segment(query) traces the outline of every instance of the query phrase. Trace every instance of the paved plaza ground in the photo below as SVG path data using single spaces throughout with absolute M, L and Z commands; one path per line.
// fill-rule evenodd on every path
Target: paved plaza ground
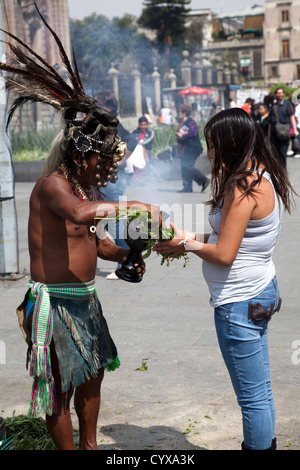
M 169 266 L 161 266 L 159 257 L 153 253 L 146 263 L 147 271 L 142 282 L 138 284 L 106 280 L 105 276 L 116 267 L 114 263 L 99 261 L 96 279 L 96 286 L 110 330 L 118 348 L 121 366 L 116 372 L 107 373 L 103 383 L 101 408 L 98 426 L 98 441 L 100 450 L 190 450 L 194 452 L 202 450 L 239 450 L 243 439 L 241 415 L 218 347 L 207 287 L 202 275 L 201 260 L 191 256 L 189 265 L 184 268 L 181 261 L 174 260 Z M 270 322 L 269 343 L 272 379 L 277 415 L 276 432 L 279 450 L 300 450 L 300 322 L 298 305 L 300 270 L 300 198 L 291 216 L 284 214 L 282 230 L 274 256 L 283 304 L 281 311 Z M 27 413 L 32 382 L 25 368 L 26 347 L 17 324 L 15 309 L 23 298 L 29 278 L 29 261 L 27 245 L 28 202 L 33 183 L 16 183 L 19 242 L 19 265 L 24 277 L 13 281 L 0 281 L 1 310 L 0 321 L 0 415 L 4 417 Z M 208 192 L 202 193 L 196 185 L 192 194 L 180 194 L 176 192 L 181 186 L 181 181 L 165 180 L 138 187 L 129 187 L 126 192 L 128 199 L 163 204 L 202 204 L 208 197 Z M 294 187 L 300 195 L 300 159 L 288 158 L 288 170 Z M 78 426 L 73 408 L 74 427 Z

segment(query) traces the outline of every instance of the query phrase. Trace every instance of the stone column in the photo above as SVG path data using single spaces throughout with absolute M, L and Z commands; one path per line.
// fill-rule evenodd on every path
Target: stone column
M 142 105 L 141 86 L 141 73 L 135 68 L 132 73 L 134 80 L 134 85 L 135 105 L 135 110 L 136 116 L 141 116 L 142 114 Z
M 196 84 L 198 85 L 202 85 L 203 80 L 202 67 L 201 61 L 201 57 L 200 53 L 195 53 L 194 57 L 195 59 L 194 65 L 196 77 Z
M 229 64 L 228 62 L 224 62 L 224 78 L 225 84 L 230 84 L 231 82 L 231 73 L 229 69 Z
M 238 84 L 239 82 L 238 63 L 232 63 L 232 69 L 231 78 L 232 84 Z
M 223 70 L 221 65 L 217 65 L 217 84 L 223 84 L 224 80 L 223 74 Z
M 182 55 L 186 58 L 181 62 L 181 69 L 182 79 L 185 84 L 186 87 L 190 87 L 191 85 L 191 64 L 188 59 L 189 55 L 190 55 L 189 51 L 183 51 Z
M 212 85 L 213 83 L 213 69 L 214 68 L 210 67 L 208 68 L 207 69 L 206 79 L 207 81 L 207 85 Z
M 156 114 L 158 114 L 161 108 L 161 95 L 160 78 L 160 74 L 158 71 L 157 67 L 154 67 L 154 72 L 152 73 L 152 77 L 154 82 L 155 102 L 155 110 Z
M 174 74 L 174 69 L 170 69 L 170 72 L 168 77 L 170 81 L 170 88 L 176 88 L 177 84 L 177 78 L 175 72 Z
M 119 92 L 118 77 L 119 73 L 117 69 L 115 69 L 113 64 L 108 72 L 108 75 L 112 78 L 113 86 L 113 93 L 118 102 L 119 100 Z

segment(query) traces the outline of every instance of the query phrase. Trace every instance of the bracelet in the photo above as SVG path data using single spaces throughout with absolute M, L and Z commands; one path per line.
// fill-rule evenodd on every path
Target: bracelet
M 178 245 L 179 245 L 183 244 L 184 246 L 185 251 L 197 251 L 201 250 L 204 245 L 204 243 L 198 240 L 194 240 L 188 237 L 186 237 L 186 238 L 178 243 Z M 186 244 L 187 244 L 188 241 L 197 241 L 195 242 L 199 245 L 197 247 L 193 249 L 189 249 Z
M 183 244 L 184 246 L 185 251 L 188 251 L 186 245 L 186 244 L 188 240 L 191 240 L 191 238 L 187 237 L 186 238 L 178 243 L 178 245 L 179 245 Z

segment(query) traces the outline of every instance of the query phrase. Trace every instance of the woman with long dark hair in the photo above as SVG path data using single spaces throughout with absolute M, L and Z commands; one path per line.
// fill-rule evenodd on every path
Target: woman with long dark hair
M 172 240 L 156 244 L 155 251 L 175 255 L 189 250 L 203 259 L 203 274 L 208 285 L 215 314 L 215 322 L 220 348 L 242 411 L 244 438 L 242 449 L 263 450 L 276 448 L 275 427 L 275 411 L 271 385 L 267 338 L 268 323 L 281 304 L 272 255 L 280 230 L 283 210 L 291 211 L 291 197 L 294 192 L 286 172 L 273 152 L 257 123 L 242 108 L 226 109 L 213 116 L 204 128 L 209 157 L 212 163 L 211 199 L 208 203 L 211 207 L 209 218 L 212 230 L 210 234 L 199 235 L 179 229 L 174 226 L 175 236 Z

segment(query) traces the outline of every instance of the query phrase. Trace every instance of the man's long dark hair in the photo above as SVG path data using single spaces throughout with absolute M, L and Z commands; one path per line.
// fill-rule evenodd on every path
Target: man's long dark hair
M 286 210 L 290 213 L 291 207 L 291 194 L 295 192 L 290 183 L 287 172 L 280 162 L 276 150 L 266 138 L 259 126 L 250 115 L 240 108 L 225 109 L 213 116 L 205 126 L 204 133 L 208 148 L 212 144 L 215 150 L 212 172 L 212 198 L 208 203 L 214 208 L 222 206 L 225 194 L 233 201 L 236 186 L 243 192 L 243 197 L 250 196 L 255 197 L 255 193 L 265 171 L 269 173 L 276 192 L 280 197 Z M 257 178 L 249 184 L 249 170 L 256 171 L 263 166 L 263 170 L 257 173 Z

